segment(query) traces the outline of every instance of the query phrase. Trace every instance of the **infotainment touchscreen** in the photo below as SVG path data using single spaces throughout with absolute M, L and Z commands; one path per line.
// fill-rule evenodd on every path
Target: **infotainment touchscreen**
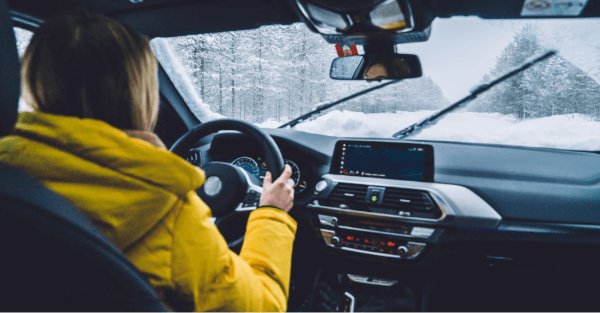
M 385 142 L 354 141 L 339 141 L 336 145 L 334 153 L 334 157 L 330 173 L 355 176 L 360 176 L 413 181 L 433 182 L 433 147 L 429 145 Z

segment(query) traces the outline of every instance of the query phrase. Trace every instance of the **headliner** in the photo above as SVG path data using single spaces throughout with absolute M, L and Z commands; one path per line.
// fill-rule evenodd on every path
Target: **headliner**
M 54 15 L 75 13 L 83 11 L 107 15 L 130 25 L 139 32 L 151 38 L 251 29 L 264 25 L 279 24 L 286 25 L 302 21 L 290 3 L 292 0 L 7 0 L 14 14 L 19 14 L 23 19 L 40 22 Z M 447 17 L 463 15 L 475 15 L 489 19 L 519 18 L 524 0 L 408 0 L 417 2 L 433 17 Z M 600 1 L 589 0 L 580 17 L 600 17 Z M 16 22 L 18 26 L 31 29 L 27 24 Z
M 8 0 L 11 10 L 33 21 L 47 19 L 58 14 L 71 14 L 86 11 L 90 13 L 107 15 L 130 25 L 139 32 L 151 38 L 156 37 L 167 37 L 258 28 L 263 25 L 278 24 L 290 24 L 301 21 L 286 0 L 267 0 L 144 0 L 138 3 L 133 3 L 129 0 Z M 32 28 L 26 24 L 16 23 L 25 28 Z

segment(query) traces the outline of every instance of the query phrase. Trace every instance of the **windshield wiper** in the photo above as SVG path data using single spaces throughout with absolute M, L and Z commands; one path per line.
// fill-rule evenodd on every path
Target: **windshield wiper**
M 392 135 L 392 138 L 399 139 L 404 139 L 409 136 L 418 134 L 425 129 L 434 125 L 445 115 L 455 110 L 463 107 L 480 95 L 499 83 L 527 69 L 537 63 L 557 54 L 557 51 L 550 50 L 539 56 L 531 58 L 512 70 L 502 75 L 490 82 L 478 86 L 466 97 L 417 123 L 416 123 L 401 130 Z
M 278 127 L 278 128 L 293 127 L 298 124 L 302 122 L 308 118 L 324 110 L 328 109 L 341 103 L 370 92 L 384 87 L 393 84 L 394 84 L 399 82 L 403 80 L 395 80 L 388 82 L 363 90 L 359 92 L 332 102 L 323 104 L 318 106 L 314 109 L 305 114 L 302 115 Z

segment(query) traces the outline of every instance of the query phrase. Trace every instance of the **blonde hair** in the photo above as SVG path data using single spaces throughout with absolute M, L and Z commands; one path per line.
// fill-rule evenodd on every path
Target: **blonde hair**
M 101 120 L 119 129 L 153 130 L 158 116 L 159 97 L 156 59 L 151 49 L 147 38 L 139 34 L 128 26 L 110 18 L 99 15 L 80 15 L 76 16 L 64 16 L 47 21 L 35 32 L 22 58 L 23 99 L 36 111 L 53 114 Z

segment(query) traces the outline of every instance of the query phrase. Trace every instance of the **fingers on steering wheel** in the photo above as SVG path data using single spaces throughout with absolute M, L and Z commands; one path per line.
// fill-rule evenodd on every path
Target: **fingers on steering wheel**
M 276 182 L 282 183 L 286 183 L 290 178 L 292 174 L 292 172 L 291 168 L 287 163 L 284 168 L 284 170 L 280 177 L 278 178 Z
M 267 186 L 272 184 L 272 174 L 268 171 L 267 171 L 264 178 L 263 182 L 263 186 Z

